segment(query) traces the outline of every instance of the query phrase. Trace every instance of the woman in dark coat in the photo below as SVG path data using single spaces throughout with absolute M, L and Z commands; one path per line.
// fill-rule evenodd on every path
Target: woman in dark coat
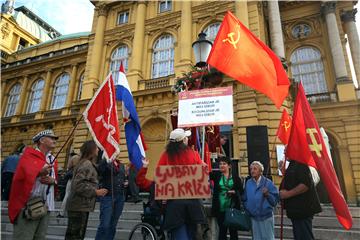
M 225 214 L 225 210 L 233 206 L 238 209 L 240 208 L 240 196 L 243 191 L 242 182 L 240 178 L 234 174 L 231 170 L 231 162 L 229 158 L 225 157 L 219 157 L 219 164 L 220 172 L 213 172 L 210 174 L 210 178 L 214 183 L 214 187 L 212 203 L 212 213 L 217 219 L 218 224 L 219 228 L 218 240 L 227 240 L 227 235 L 228 227 L 223 225 Z M 237 230 L 231 228 L 229 229 L 230 235 L 230 239 L 233 240 L 238 239 Z

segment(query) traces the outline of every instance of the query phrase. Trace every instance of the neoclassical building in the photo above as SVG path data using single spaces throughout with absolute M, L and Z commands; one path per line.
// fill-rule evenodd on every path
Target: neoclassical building
M 170 111 L 178 106 L 178 97 L 170 90 L 177 78 L 189 70 L 194 64 L 192 45 L 201 31 L 206 32 L 208 40 L 213 41 L 226 11 L 231 11 L 257 36 L 270 47 L 287 64 L 289 77 L 296 82 L 301 81 L 320 126 L 324 128 L 329 138 L 332 158 L 344 195 L 350 204 L 360 203 L 360 90 L 354 86 L 354 82 L 360 79 L 360 55 L 359 36 L 355 26 L 356 2 L 344 1 L 280 1 L 166 1 L 115 1 L 111 2 L 90 1 L 95 7 L 92 29 L 88 32 L 61 36 L 42 43 L 24 48 L 9 55 L 6 62 L 2 65 L 1 94 L 2 124 L 1 128 L 2 146 L 2 159 L 22 144 L 30 145 L 32 136 L 40 130 L 50 127 L 60 136 L 57 151 L 66 140 L 74 125 L 94 93 L 110 71 L 117 72 L 121 60 L 125 65 L 126 72 L 140 119 L 145 139 L 148 146 L 147 156 L 150 160 L 157 159 L 163 150 L 171 128 Z M 240 160 L 240 174 L 247 175 L 247 157 L 246 126 L 267 125 L 272 174 L 275 182 L 279 183 L 274 145 L 281 143 L 275 137 L 282 109 L 278 110 L 267 97 L 225 76 L 222 86 L 232 86 L 234 90 L 233 98 L 234 126 L 221 126 L 221 133 L 229 136 L 230 157 Z M 57 160 L 64 166 L 71 150 L 77 151 L 82 143 L 92 137 L 82 120 Z M 127 156 L 123 124 L 120 118 L 121 134 L 121 159 L 127 161 Z M 290 95 L 282 106 L 292 112 L 293 100 Z M 117 108 L 121 112 L 121 103 Z M 1 38 L 6 38 L 1 31 Z

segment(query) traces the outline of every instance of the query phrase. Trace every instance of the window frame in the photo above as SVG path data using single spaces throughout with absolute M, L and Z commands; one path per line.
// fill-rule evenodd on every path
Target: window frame
M 117 84 L 118 78 L 118 73 L 121 61 L 123 64 L 125 72 L 127 72 L 128 68 L 129 54 L 129 47 L 125 44 L 120 44 L 111 52 L 110 63 L 110 70 L 112 74 L 115 85 Z M 123 51 L 127 54 L 121 55 L 119 55 L 120 49 L 127 49 Z M 116 57 L 115 55 L 116 52 Z
M 172 10 L 172 0 L 161 0 L 159 1 L 158 2 L 158 13 L 163 13 L 168 12 Z M 161 5 L 164 4 L 165 2 L 165 8 L 162 9 Z
M 26 108 L 26 113 L 29 114 L 37 112 L 40 110 L 42 97 L 45 84 L 45 80 L 41 78 L 39 78 L 32 84 L 31 91 L 29 95 L 27 109 Z M 38 102 L 37 110 L 34 111 L 34 103 L 35 101 Z M 42 84 L 41 88 L 36 88 L 40 83 L 41 81 L 42 83 Z M 40 92 L 39 96 L 34 96 L 36 95 L 35 92 Z
M 203 30 L 203 31 L 206 35 L 206 39 L 212 42 L 213 43 L 214 43 L 216 36 L 220 28 L 221 22 L 214 22 L 206 26 Z M 217 25 L 217 31 L 214 37 L 212 39 L 212 37 L 209 33 L 208 35 L 208 31 L 210 31 L 210 29 L 213 25 L 214 26 Z
M 118 12 L 117 17 L 116 23 L 117 25 L 121 25 L 129 23 L 129 20 L 130 14 L 129 10 L 125 10 L 125 11 Z M 127 21 L 121 22 L 120 23 L 121 16 L 123 13 L 125 17 L 126 15 L 126 19 L 123 19 Z
M 75 99 L 80 100 L 81 100 L 81 96 L 83 87 L 83 84 L 85 73 L 82 73 L 79 79 L 79 85 L 77 94 L 77 98 Z
M 170 75 L 174 74 L 174 70 L 175 50 L 175 39 L 173 35 L 168 33 L 166 33 L 157 38 L 153 45 L 152 52 L 151 78 L 153 79 L 157 78 L 166 77 Z M 168 41 L 166 37 L 171 37 L 171 46 L 166 46 L 167 43 L 162 43 L 159 41 Z M 167 71 L 161 72 L 161 68 L 164 63 L 165 63 Z M 167 55 L 170 56 L 166 59 L 161 59 L 163 55 Z M 157 68 L 155 72 L 154 68 Z
M 63 72 L 56 80 L 54 85 L 53 96 L 52 94 L 51 110 L 61 109 L 61 108 L 65 107 L 67 99 L 69 87 L 70 79 L 70 74 L 66 72 Z M 62 104 L 54 105 L 57 104 L 57 98 L 61 98 L 59 97 L 64 97 L 63 103 Z M 62 83 L 60 86 L 59 83 L 65 76 L 67 76 L 67 80 L 66 78 L 67 83 Z M 64 86 L 66 86 L 65 90 L 59 93 L 57 93 L 58 89 L 59 89 Z
M 328 92 L 328 88 L 326 80 L 325 72 L 325 68 L 322 55 L 320 50 L 313 46 L 308 45 L 306 46 L 302 46 L 295 49 L 290 56 L 291 68 L 292 77 L 294 78 L 296 82 L 301 82 L 304 88 L 306 95 L 319 94 Z M 311 52 L 316 57 L 305 59 L 306 55 L 300 56 L 300 54 L 305 54 L 300 52 L 306 50 Z M 316 75 L 316 79 L 309 79 L 312 75 Z M 298 61 L 300 57 L 303 58 L 301 61 Z M 302 72 L 301 69 L 306 69 L 307 70 Z
M 22 87 L 23 86 L 19 83 L 15 83 L 11 88 L 9 92 L 9 96 L 8 96 L 6 108 L 5 112 L 4 117 L 10 117 L 15 115 L 20 99 Z M 12 92 L 16 90 L 18 91 L 14 93 Z M 14 102 L 13 99 L 15 99 L 16 100 Z M 11 110 L 9 110 L 10 108 L 11 106 Z M 14 97 L 15 95 L 15 98 Z

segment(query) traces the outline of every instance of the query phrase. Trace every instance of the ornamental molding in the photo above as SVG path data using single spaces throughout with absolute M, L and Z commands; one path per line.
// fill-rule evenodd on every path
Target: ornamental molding
M 166 16 L 166 18 L 163 16 L 159 16 L 155 18 L 150 19 L 145 21 L 145 32 L 150 33 L 155 31 L 158 30 L 170 28 L 174 28 L 178 29 L 180 27 L 181 23 L 181 11 L 179 11 L 177 12 L 171 13 Z
M 336 1 L 328 1 L 330 2 L 325 2 L 321 4 L 321 13 L 324 17 L 325 16 L 330 13 L 335 13 L 336 9 Z
M 4 39 L 8 38 L 8 37 L 10 33 L 10 28 L 8 23 L 7 22 L 1 26 L 2 39 Z
M 109 7 L 106 3 L 100 3 L 97 7 L 96 5 L 95 11 L 97 11 L 97 15 L 98 17 L 100 16 L 104 16 L 106 17 L 108 13 Z
M 353 9 L 349 11 L 345 11 L 341 13 L 341 20 L 346 23 L 349 22 L 355 22 L 355 17 L 357 13 L 357 9 Z
M 297 19 L 283 22 L 283 33 L 286 40 L 296 40 L 313 37 L 315 36 L 319 36 L 322 34 L 321 27 L 320 17 L 321 16 L 317 15 L 316 16 L 312 16 L 305 19 Z M 310 34 L 306 36 L 302 35 L 301 34 L 298 38 L 293 36 L 292 31 L 295 26 L 296 26 L 300 24 L 305 24 L 309 26 L 310 26 L 311 30 Z

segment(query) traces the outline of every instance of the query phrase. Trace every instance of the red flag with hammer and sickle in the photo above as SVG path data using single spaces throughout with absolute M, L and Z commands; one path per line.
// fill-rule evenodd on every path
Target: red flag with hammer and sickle
M 84 119 L 89 129 L 92 136 L 98 147 L 104 151 L 105 158 L 109 161 L 113 161 L 120 152 L 119 144 L 120 138 L 120 133 L 118 120 L 116 100 L 115 97 L 116 93 L 115 91 L 114 82 L 111 73 L 110 73 L 105 80 L 101 85 L 91 100 L 83 113 Z
M 327 152 L 326 147 L 317 122 L 306 98 L 304 90 L 301 84 L 299 84 L 298 92 L 295 101 L 291 132 L 288 144 L 285 152 L 287 158 L 296 161 L 315 167 L 318 171 L 327 191 L 339 221 L 345 229 L 350 229 L 353 223 L 351 214 L 350 213 L 347 204 L 341 191 L 340 185 L 333 166 Z
M 279 58 L 269 47 L 260 40 L 235 17 L 232 13 L 228 11 L 223 20 L 207 61 L 209 64 L 225 74 L 250 87 L 268 96 L 279 109 L 288 93 L 290 82 Z
M 283 144 L 288 144 L 289 136 L 290 138 L 291 124 L 291 118 L 286 109 L 284 109 L 282 115 L 277 132 L 276 134 Z

